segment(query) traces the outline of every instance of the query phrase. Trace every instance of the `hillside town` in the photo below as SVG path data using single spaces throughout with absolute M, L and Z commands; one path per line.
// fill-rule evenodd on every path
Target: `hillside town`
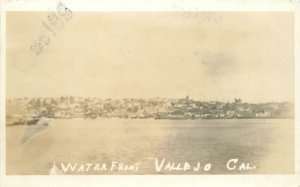
M 63 97 L 51 98 L 20 98 L 6 101 L 6 117 L 8 121 L 18 119 L 18 121 L 25 121 L 24 117 L 41 117 L 67 119 L 70 118 L 129 118 L 133 119 L 142 118 L 167 119 L 175 120 L 184 119 L 222 119 L 245 118 L 293 118 L 293 104 L 286 102 L 277 103 L 273 102 L 256 104 L 243 102 L 241 99 L 236 98 L 233 102 L 203 101 L 199 101 L 191 99 L 187 95 L 185 98 L 177 99 L 160 98 L 140 99 L 133 98 L 117 99 L 103 99 L 87 97 L 87 98 L 82 97 L 62 96 Z

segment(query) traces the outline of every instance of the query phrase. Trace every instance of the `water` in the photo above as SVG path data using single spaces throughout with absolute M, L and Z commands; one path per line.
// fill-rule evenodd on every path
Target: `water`
M 175 121 L 169 120 L 139 119 L 86 119 L 82 120 L 70 119 L 58 120 L 54 119 L 47 128 L 31 137 L 25 144 L 21 144 L 20 140 L 27 126 L 10 126 L 6 128 L 7 151 L 6 156 L 7 164 L 6 169 L 8 174 L 48 174 L 54 161 L 60 170 L 62 163 L 83 164 L 90 163 L 94 164 L 106 162 L 108 169 L 103 171 L 96 170 L 68 172 L 64 174 L 192 174 L 273 174 L 292 173 L 294 169 L 294 120 L 290 119 L 243 119 L 221 120 L 179 120 Z M 193 168 L 200 161 L 201 167 L 208 163 L 213 167 L 208 171 L 200 171 L 196 172 L 192 170 L 182 171 L 155 171 L 155 157 L 160 161 L 164 158 L 168 161 L 182 164 L 187 161 Z M 243 162 L 256 167 L 256 169 L 241 171 L 237 170 L 231 171 L 226 168 L 227 161 L 233 158 L 239 158 L 239 165 Z M 127 164 L 141 163 L 137 172 L 133 171 L 110 171 L 109 167 L 112 161 Z

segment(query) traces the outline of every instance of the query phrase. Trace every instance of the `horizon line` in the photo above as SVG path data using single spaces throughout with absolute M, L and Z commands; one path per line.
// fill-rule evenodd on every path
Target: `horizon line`
M 27 98 L 28 99 L 34 99 L 39 98 L 43 99 L 50 98 L 48 99 L 55 98 L 66 97 L 83 98 L 87 98 L 105 100 L 109 100 L 107 99 L 115 100 L 134 99 L 147 99 L 145 100 L 154 99 L 166 99 L 173 100 L 186 99 L 186 97 L 190 97 L 189 98 L 189 100 L 207 102 L 225 102 L 223 103 L 230 102 L 234 102 L 236 98 L 237 99 L 240 99 L 242 103 L 286 103 L 284 102 L 291 103 L 295 103 L 294 99 L 293 101 L 283 100 L 277 101 L 271 100 L 273 101 L 254 102 L 248 101 L 240 97 L 235 97 L 231 99 L 225 100 L 219 99 L 221 100 L 215 99 L 198 99 L 192 98 L 188 95 L 181 97 L 161 97 L 157 96 L 151 97 L 107 97 L 85 96 L 81 96 L 67 95 L 62 95 L 60 96 L 51 96 L 41 97 L 43 96 L 31 97 L 26 96 L 20 97 L 12 97 L 10 98 L 6 97 L 6 100 L 23 99 Z

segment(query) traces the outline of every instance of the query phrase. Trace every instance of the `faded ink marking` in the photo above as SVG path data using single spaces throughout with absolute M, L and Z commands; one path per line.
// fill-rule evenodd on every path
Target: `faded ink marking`
M 212 12 L 208 12 L 194 11 L 182 11 L 174 13 L 176 14 L 174 15 L 179 16 L 179 18 L 188 19 L 197 19 L 199 20 L 199 24 L 202 23 L 207 23 L 222 24 L 223 20 L 223 16 L 221 14 L 217 14 Z
M 43 51 L 44 47 L 48 45 L 50 41 L 50 38 L 49 33 L 50 33 L 54 36 L 56 36 L 56 31 L 61 31 L 64 27 L 66 22 L 71 20 L 73 15 L 72 16 L 72 11 L 68 8 L 61 2 L 59 2 L 56 7 L 57 11 L 55 12 L 48 12 L 47 19 L 47 21 L 42 20 L 42 27 L 43 27 L 38 35 L 38 36 L 33 43 L 30 48 L 31 51 L 37 56 Z

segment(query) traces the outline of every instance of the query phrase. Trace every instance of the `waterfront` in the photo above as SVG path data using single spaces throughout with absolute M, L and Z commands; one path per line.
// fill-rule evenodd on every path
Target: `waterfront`
M 127 163 L 142 162 L 139 172 L 99 172 L 69 173 L 73 174 L 247 174 L 251 173 L 258 174 L 269 174 L 292 173 L 294 166 L 294 120 L 290 119 L 238 119 L 216 120 L 165 120 L 143 119 L 109 119 L 102 118 L 98 119 L 56 119 L 50 122 L 48 127 L 33 136 L 24 145 L 19 142 L 27 126 L 23 125 L 6 127 L 7 162 L 7 174 L 48 174 L 53 162 L 60 163 L 108 163 L 112 161 Z M 170 161 L 195 163 L 212 163 L 212 171 L 194 173 L 181 171 L 167 172 L 155 172 L 152 157 L 161 159 L 165 158 Z M 233 158 L 237 158 L 241 161 L 248 162 L 258 167 L 254 170 L 244 171 L 227 171 L 226 162 Z
M 43 117 L 59 119 L 82 118 L 102 118 L 147 119 L 151 118 L 158 119 L 170 119 L 174 120 L 195 119 L 239 119 L 272 118 L 293 118 L 294 114 L 294 103 L 284 102 L 250 103 L 244 102 L 240 99 L 235 98 L 233 102 L 207 101 L 202 101 L 190 99 L 189 97 L 178 99 L 156 97 L 156 98 L 141 99 L 135 98 L 110 99 L 75 97 L 62 97 L 52 98 L 20 98 L 7 100 L 6 113 L 6 125 L 10 125 L 23 124 L 36 118 Z

